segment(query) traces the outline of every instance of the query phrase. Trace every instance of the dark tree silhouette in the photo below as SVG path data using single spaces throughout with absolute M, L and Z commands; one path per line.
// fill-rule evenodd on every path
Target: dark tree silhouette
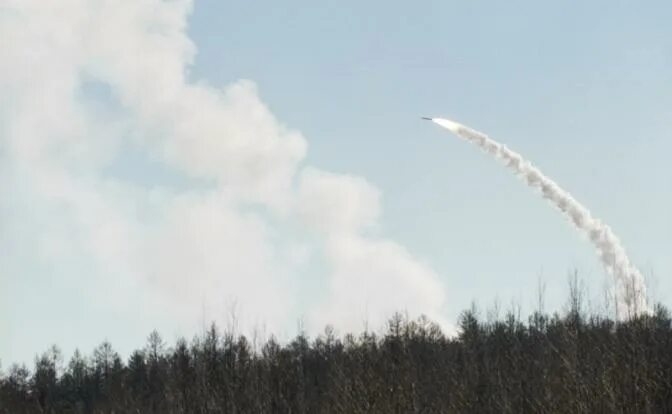
M 515 311 L 483 322 L 475 306 L 460 315 L 458 336 L 447 337 L 438 326 L 423 316 L 415 321 L 397 313 L 389 321 L 386 331 L 379 335 L 369 332 L 339 337 L 330 326 L 314 340 L 302 333 L 284 345 L 271 338 L 256 349 L 245 336 L 219 331 L 214 324 L 202 335 L 189 342 L 180 338 L 172 348 L 167 346 L 156 331 L 150 334 L 145 347 L 132 353 L 125 363 L 106 340 L 87 358 L 77 351 L 64 367 L 60 351 L 54 346 L 36 359 L 32 371 L 17 365 L 10 366 L 0 380 L 0 414 L 43 413 L 466 413 L 567 413 L 624 412 L 659 413 L 672 412 L 672 322 L 668 310 L 659 305 L 653 313 L 621 322 L 584 312 L 580 289 L 572 289 L 565 314 L 546 315 L 540 308 L 523 322 Z

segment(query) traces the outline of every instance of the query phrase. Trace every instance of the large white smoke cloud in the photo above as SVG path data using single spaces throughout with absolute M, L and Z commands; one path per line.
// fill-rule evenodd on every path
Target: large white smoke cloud
M 600 259 L 604 267 L 609 274 L 614 276 L 616 293 L 617 315 L 622 318 L 630 317 L 640 313 L 650 311 L 647 301 L 645 283 L 642 274 L 630 261 L 619 240 L 608 226 L 592 216 L 591 212 L 553 181 L 520 155 L 482 133 L 447 119 L 433 118 L 433 122 L 451 131 L 460 137 L 478 146 L 484 151 L 498 159 L 523 179 L 529 186 L 540 190 L 543 197 L 548 200 L 570 219 L 574 226 L 586 235 L 596 248 Z
M 310 223 L 321 232 L 325 240 L 326 259 L 333 273 L 328 285 L 332 300 L 321 305 L 309 322 L 314 324 L 322 319 L 348 321 L 346 327 L 352 330 L 359 330 L 366 324 L 379 327 L 381 312 L 388 315 L 396 311 L 417 308 L 417 303 L 423 303 L 427 315 L 444 326 L 448 326 L 441 313 L 441 307 L 445 300 L 444 290 L 429 266 L 416 260 L 406 249 L 392 241 L 368 236 L 375 228 L 379 210 L 379 192 L 361 178 L 334 174 L 310 168 L 302 172 L 298 201 L 298 212 L 305 222 Z
M 375 234 L 380 212 L 378 191 L 361 178 L 302 167 L 308 146 L 301 134 L 281 124 L 259 98 L 254 82 L 239 81 L 221 90 L 187 78 L 196 48 L 185 33 L 191 0 L 65 0 L 51 3 L 39 0 L 9 0 L 0 5 L 0 215 L 0 288 L 6 308 L 16 305 L 11 281 L 43 278 L 46 271 L 57 287 L 66 276 L 78 290 L 71 295 L 91 297 L 90 302 L 128 320 L 141 308 L 147 326 L 179 328 L 188 335 L 207 306 L 210 319 L 224 316 L 229 299 L 236 302 L 249 322 L 265 323 L 272 330 L 285 328 L 301 310 L 315 329 L 328 322 L 346 328 L 360 326 L 364 318 L 376 327 L 395 310 L 423 312 L 440 319 L 445 300 L 436 274 L 399 244 Z M 110 173 L 129 151 L 140 153 L 151 162 L 195 182 L 194 186 L 147 185 L 131 177 Z M 305 252 L 321 252 L 327 279 L 325 300 L 313 309 L 296 310 L 298 274 L 305 271 Z M 39 336 L 39 309 L 32 314 L 10 315 L 3 311 L 0 337 L 12 339 L 1 352 L 24 347 L 30 341 L 20 325 L 31 321 L 35 348 L 64 338 Z M 87 89 L 88 85 L 103 85 L 111 96 L 103 99 Z M 304 239 L 292 230 L 297 222 L 317 236 Z M 105 326 L 92 325 L 93 342 L 106 335 Z

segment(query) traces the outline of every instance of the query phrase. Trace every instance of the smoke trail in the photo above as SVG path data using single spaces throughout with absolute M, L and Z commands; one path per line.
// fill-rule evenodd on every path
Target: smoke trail
M 570 219 L 576 228 L 585 233 L 596 248 L 600 259 L 607 273 L 614 277 L 616 293 L 616 306 L 617 316 L 621 319 L 650 311 L 646 298 L 646 288 L 643 277 L 637 268 L 633 266 L 619 240 L 608 226 L 592 216 L 590 211 L 523 157 L 505 146 L 491 139 L 487 135 L 447 119 L 432 118 L 431 121 L 449 130 L 465 140 L 478 146 L 485 152 L 497 158 L 524 180 L 529 186 L 540 190 L 543 197 L 548 200 Z

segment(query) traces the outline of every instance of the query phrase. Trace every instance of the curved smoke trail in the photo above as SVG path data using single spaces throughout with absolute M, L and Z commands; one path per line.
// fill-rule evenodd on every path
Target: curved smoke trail
M 478 146 L 485 152 L 497 158 L 524 180 L 529 186 L 540 190 L 543 197 L 548 200 L 570 219 L 576 228 L 586 234 L 597 250 L 600 259 L 607 273 L 613 276 L 615 281 L 616 305 L 617 316 L 622 319 L 650 311 L 646 297 L 646 287 L 642 274 L 630 261 L 619 240 L 608 226 L 592 216 L 590 211 L 523 157 L 505 146 L 491 139 L 487 135 L 450 120 L 439 118 L 430 118 L 431 121 L 449 130 L 461 138 Z

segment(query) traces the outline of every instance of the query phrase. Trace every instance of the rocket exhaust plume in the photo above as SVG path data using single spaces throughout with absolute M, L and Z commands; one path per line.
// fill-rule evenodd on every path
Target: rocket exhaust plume
M 549 201 L 571 220 L 574 226 L 586 235 L 596 248 L 599 257 L 607 273 L 614 277 L 616 300 L 616 307 L 617 317 L 621 319 L 627 318 L 651 311 L 646 298 L 646 288 L 643 276 L 640 272 L 630 261 L 618 238 L 614 234 L 610 227 L 593 217 L 590 211 L 528 161 L 520 155 L 482 133 L 448 119 L 436 118 L 423 118 L 431 121 L 449 130 L 461 138 L 477 146 L 500 161 L 526 182 L 528 186 L 540 190 L 542 196 Z

